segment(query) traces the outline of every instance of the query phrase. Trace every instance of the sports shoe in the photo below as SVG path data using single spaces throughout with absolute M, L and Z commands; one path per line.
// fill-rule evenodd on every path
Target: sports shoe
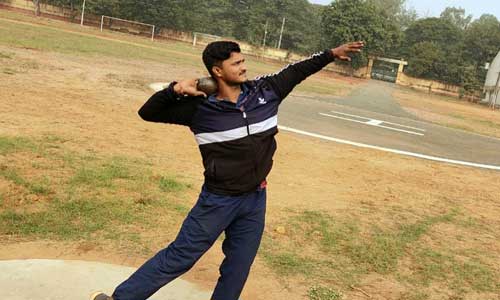
M 113 298 L 107 295 L 102 292 L 97 292 L 93 294 L 92 294 L 90 298 L 90 300 L 113 300 Z

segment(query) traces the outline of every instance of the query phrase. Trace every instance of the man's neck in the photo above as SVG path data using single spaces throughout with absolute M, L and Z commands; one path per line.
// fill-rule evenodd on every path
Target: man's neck
M 225 83 L 221 82 L 219 82 L 217 95 L 216 96 L 217 99 L 225 100 L 229 100 L 230 102 L 237 103 L 238 98 L 241 92 L 241 85 L 237 84 L 238 85 L 229 85 Z

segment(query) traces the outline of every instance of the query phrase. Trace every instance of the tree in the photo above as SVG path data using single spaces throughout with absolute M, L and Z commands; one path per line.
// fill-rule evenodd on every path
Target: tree
M 435 42 L 423 41 L 424 42 L 419 42 L 411 46 L 409 50 L 410 62 L 406 70 L 407 73 L 413 76 L 418 77 L 432 79 L 437 79 L 437 70 L 439 65 L 438 63 L 441 59 L 443 55 L 443 52 L 440 48 Z
M 399 44 L 401 36 L 401 32 L 396 24 L 390 21 L 385 11 L 381 10 L 370 1 L 356 0 L 338 0 L 333 3 L 324 10 L 323 13 L 321 26 L 323 30 L 322 39 L 322 45 L 325 47 L 330 47 L 342 44 L 350 41 L 361 40 L 366 41 L 366 47 L 364 51 L 361 55 L 357 55 L 353 60 L 352 64 L 355 69 L 366 65 L 368 53 L 374 55 L 390 55 Z
M 459 28 L 463 30 L 467 28 L 470 23 L 472 19 L 472 15 L 465 16 L 465 9 L 461 8 L 452 7 L 448 7 L 441 13 L 440 18 L 441 18 L 448 21 L 453 24 Z
M 405 32 L 405 44 L 407 47 L 411 47 L 417 43 L 424 42 L 424 41 L 437 43 L 436 44 L 440 47 L 447 50 L 455 50 L 461 43 L 463 39 L 463 32 L 449 21 L 441 18 L 425 18 L 417 21 L 408 28 Z
M 76 17 L 77 13 L 80 9 L 83 1 L 81 0 L 40 0 L 40 2 L 56 6 L 65 7 L 70 9 L 71 13 L 71 18 L 73 19 Z
M 479 73 L 478 75 L 478 70 L 472 66 L 468 66 L 464 68 L 464 70 L 462 78 L 462 85 L 464 92 L 468 94 L 472 94 L 476 91 L 481 90 L 483 80 L 481 80 L 480 75 Z
M 491 62 L 500 49 L 500 23 L 494 15 L 484 14 L 478 19 L 472 22 L 465 32 L 464 47 L 464 54 L 463 59 L 476 66 L 476 68 L 482 68 L 486 62 Z
M 294 49 L 299 52 L 305 53 L 313 51 L 316 51 L 319 46 L 320 32 L 320 24 L 318 16 L 318 10 L 314 10 L 307 0 L 277 0 L 270 9 L 275 12 L 275 18 L 273 26 L 273 33 L 271 37 L 275 42 L 279 41 L 280 32 L 283 18 L 287 19 L 286 20 L 282 39 L 281 48 L 288 49 Z M 307 27 L 303 25 L 307 23 Z
M 386 16 L 393 22 L 402 30 L 404 30 L 410 26 L 414 21 L 416 21 L 418 16 L 414 8 L 406 9 L 406 0 L 367 0 L 371 3 L 377 7 L 380 11 L 384 11 Z
M 413 76 L 436 80 L 447 83 L 458 84 L 462 82 L 462 70 L 464 66 L 461 55 L 463 48 L 463 31 L 449 21 L 441 18 L 429 18 L 418 20 L 405 31 L 405 38 L 403 52 L 406 56 L 409 64 L 405 71 Z

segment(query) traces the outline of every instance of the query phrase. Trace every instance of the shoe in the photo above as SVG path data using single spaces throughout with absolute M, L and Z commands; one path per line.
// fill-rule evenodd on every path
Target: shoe
M 97 292 L 93 294 L 92 294 L 90 298 L 90 300 L 113 300 L 113 298 L 107 295 L 102 292 Z

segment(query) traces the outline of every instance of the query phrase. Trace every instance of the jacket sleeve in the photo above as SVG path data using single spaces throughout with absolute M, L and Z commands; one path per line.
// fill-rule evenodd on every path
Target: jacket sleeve
M 146 103 L 141 107 L 138 113 L 141 118 L 146 121 L 167 123 L 190 126 L 194 115 L 198 106 L 204 98 L 199 97 L 185 97 L 177 95 L 174 91 L 173 88 L 176 82 L 172 82 L 167 88 L 156 93 L 148 99 Z
M 285 98 L 293 89 L 297 85 L 309 76 L 317 72 L 334 60 L 334 57 L 330 50 L 325 50 L 325 51 L 311 55 L 310 57 L 301 61 L 288 65 L 279 72 L 261 77 L 260 79 L 266 81 L 271 87 L 277 93 L 281 100 Z

